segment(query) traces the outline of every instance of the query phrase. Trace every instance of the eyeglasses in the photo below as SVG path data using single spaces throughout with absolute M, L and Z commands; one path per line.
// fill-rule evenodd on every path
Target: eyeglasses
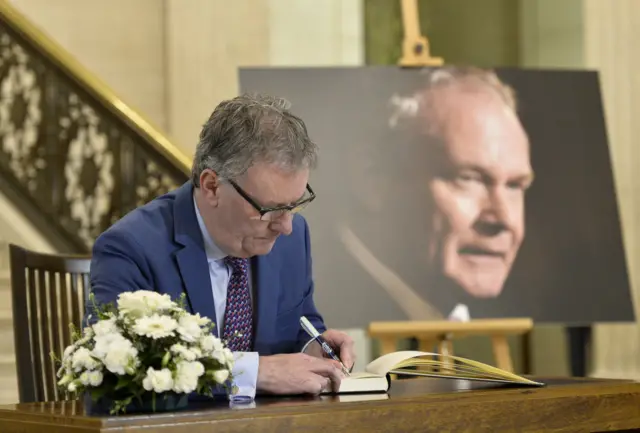
M 299 212 L 307 206 L 312 201 L 317 197 L 308 183 L 306 187 L 307 194 L 300 200 L 293 204 L 274 207 L 262 207 L 253 199 L 240 187 L 233 180 L 227 180 L 239 194 L 259 212 L 261 221 L 273 221 L 278 219 L 288 213 L 294 214 Z

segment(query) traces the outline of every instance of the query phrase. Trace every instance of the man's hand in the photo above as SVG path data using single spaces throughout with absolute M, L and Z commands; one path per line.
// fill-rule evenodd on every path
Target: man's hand
M 343 376 L 339 364 L 332 360 L 315 357 L 303 353 L 285 354 L 267 356 L 260 356 L 257 383 L 257 391 L 278 394 L 303 394 L 307 393 L 318 395 L 324 390 L 337 389 Z
M 332 329 L 328 329 L 321 335 L 325 340 L 333 349 L 336 354 L 348 370 L 351 371 L 355 363 L 355 351 L 353 339 L 345 333 Z M 312 342 L 304 353 L 306 353 L 316 357 L 322 358 L 327 356 L 317 342 Z

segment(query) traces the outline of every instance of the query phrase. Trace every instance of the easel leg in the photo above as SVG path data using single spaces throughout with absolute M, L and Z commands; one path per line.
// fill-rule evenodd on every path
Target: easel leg
M 397 351 L 397 343 L 396 339 L 391 337 L 385 338 L 380 338 L 380 347 L 381 355 L 385 355 Z M 398 379 L 396 374 L 390 374 L 390 379 L 394 380 Z
M 451 339 L 445 336 L 439 341 L 439 353 L 444 357 L 453 355 L 453 347 Z M 442 368 L 445 369 L 452 367 L 452 361 L 447 359 L 442 358 Z
M 498 335 L 492 337 L 494 356 L 496 360 L 497 367 L 506 371 L 513 372 L 513 367 L 508 344 L 507 337 L 503 335 Z
M 567 332 L 569 344 L 571 375 L 575 377 L 586 377 L 588 373 L 587 370 L 587 361 L 589 357 L 589 350 L 591 335 L 591 326 L 580 326 L 578 327 L 568 327 Z

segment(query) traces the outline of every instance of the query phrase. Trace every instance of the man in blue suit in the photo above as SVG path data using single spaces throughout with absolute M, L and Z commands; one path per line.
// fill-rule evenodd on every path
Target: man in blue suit
M 256 392 L 281 394 L 318 393 L 332 384 L 339 384 L 342 374 L 336 362 L 324 357 L 319 349 L 301 351 L 310 338 L 300 327 L 300 316 L 306 316 L 338 353 L 348 369 L 354 362 L 353 341 L 344 333 L 326 328 L 315 306 L 309 231 L 305 218 L 296 213 L 316 198 L 308 183 L 309 174 L 316 164 L 316 146 L 308 136 L 304 122 L 289 111 L 285 100 L 270 97 L 245 95 L 220 103 L 203 127 L 194 158 L 191 181 L 129 213 L 98 237 L 94 245 L 91 269 L 91 286 L 98 302 L 115 302 L 119 294 L 127 291 L 150 290 L 169 295 L 175 300 L 185 292 L 191 312 L 211 318 L 217 325 L 215 330 L 220 338 L 227 339 L 236 359 L 233 372 L 240 395 L 254 397 Z

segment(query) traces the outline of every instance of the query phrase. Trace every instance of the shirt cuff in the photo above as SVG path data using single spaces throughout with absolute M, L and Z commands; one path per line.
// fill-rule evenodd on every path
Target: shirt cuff
M 232 370 L 233 380 L 237 393 L 230 395 L 230 399 L 237 402 L 244 401 L 254 401 L 256 393 L 259 362 L 259 356 L 258 352 L 233 352 L 234 360 L 234 366 Z

